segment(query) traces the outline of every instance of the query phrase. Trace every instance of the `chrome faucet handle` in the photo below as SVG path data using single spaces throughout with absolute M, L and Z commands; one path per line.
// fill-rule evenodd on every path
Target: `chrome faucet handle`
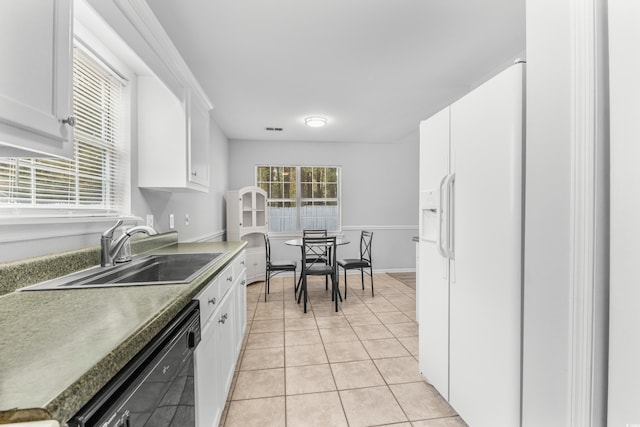
M 117 220 L 116 224 L 106 230 L 102 233 L 102 237 L 111 238 L 113 237 L 114 232 L 117 228 L 123 224 L 123 220 Z

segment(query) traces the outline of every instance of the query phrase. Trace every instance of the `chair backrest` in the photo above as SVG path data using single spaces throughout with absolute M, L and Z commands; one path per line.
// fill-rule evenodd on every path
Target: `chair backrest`
M 326 229 L 303 229 L 303 237 L 327 237 L 328 235 Z M 323 253 L 321 251 L 317 250 L 307 253 L 306 247 L 304 252 L 308 254 L 309 258 L 319 260 L 327 256 L 327 252 Z
M 312 268 L 317 265 L 327 266 L 328 265 L 335 269 L 336 265 L 336 236 L 330 237 L 303 237 L 303 257 L 302 268 L 305 269 Z
M 304 229 L 303 232 L 303 237 L 325 237 L 328 235 L 326 229 Z
M 372 260 L 371 254 L 372 246 L 372 240 L 373 232 L 363 230 L 361 233 L 360 246 L 360 256 L 362 260 L 367 260 L 370 264 Z
M 264 234 L 263 235 L 265 244 L 265 248 L 266 260 L 267 265 L 269 265 L 270 261 L 270 242 L 269 238 L 266 233 Z

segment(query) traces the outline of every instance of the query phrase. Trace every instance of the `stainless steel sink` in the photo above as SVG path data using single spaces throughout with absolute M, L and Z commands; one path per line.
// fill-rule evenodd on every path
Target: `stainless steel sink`
M 141 255 L 133 258 L 130 262 L 110 267 L 103 267 L 97 266 L 58 278 L 19 289 L 21 291 L 46 290 L 76 289 L 98 287 L 113 287 L 189 283 L 212 264 L 223 253 L 181 253 L 174 254 Z

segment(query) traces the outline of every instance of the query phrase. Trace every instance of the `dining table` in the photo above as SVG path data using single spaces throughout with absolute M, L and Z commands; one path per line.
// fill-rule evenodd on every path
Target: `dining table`
M 303 238 L 293 238 L 295 239 L 290 239 L 285 241 L 285 244 L 291 246 L 295 246 L 302 247 L 303 245 Z M 345 245 L 350 243 L 350 241 L 344 238 L 338 237 L 336 239 L 336 246 Z M 331 237 L 333 236 L 328 236 Z

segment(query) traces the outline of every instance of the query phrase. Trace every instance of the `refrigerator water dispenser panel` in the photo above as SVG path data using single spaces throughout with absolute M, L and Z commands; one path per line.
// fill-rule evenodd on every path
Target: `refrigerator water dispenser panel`
M 421 225 L 421 231 L 420 238 L 424 241 L 436 242 L 438 230 L 438 218 L 437 211 L 439 207 L 439 190 L 427 190 L 420 193 Z

